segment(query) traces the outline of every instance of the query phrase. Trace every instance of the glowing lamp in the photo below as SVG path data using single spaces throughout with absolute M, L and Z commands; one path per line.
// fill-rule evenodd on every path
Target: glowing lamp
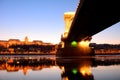
M 82 46 L 89 46 L 89 41 L 83 41 L 79 42 L 79 45 Z
M 72 47 L 76 47 L 77 46 L 77 42 L 76 41 L 72 41 L 71 44 Z
M 72 69 L 72 73 L 75 74 L 77 74 L 78 70 L 77 72 L 77 69 Z

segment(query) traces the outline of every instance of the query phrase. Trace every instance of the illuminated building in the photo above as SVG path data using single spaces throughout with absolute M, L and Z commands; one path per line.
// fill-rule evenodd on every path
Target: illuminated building
M 58 45 L 57 44 L 55 45 L 51 43 L 47 43 L 40 41 L 42 40 L 37 40 L 29 41 L 28 37 L 26 36 L 24 40 L 25 41 L 21 41 L 18 39 L 9 39 L 8 41 L 0 40 L 0 54 L 44 54 L 42 53 L 47 54 L 56 54 L 57 50 L 58 46 L 57 48 Z
M 29 40 L 27 36 L 26 36 L 24 40 L 25 41 L 21 41 L 18 39 L 9 39 L 8 41 L 6 40 L 0 40 L 0 45 L 6 48 L 7 48 L 12 45 L 25 45 L 23 44 L 28 45 L 52 45 L 52 43 L 47 43 L 43 42 L 40 40 L 33 40 L 32 42 L 30 41 Z
M 9 45 L 8 46 L 8 41 L 4 40 L 0 40 L 0 45 L 4 47 L 8 47 Z
M 8 42 L 9 47 L 10 45 L 14 45 L 21 44 L 21 41 L 18 39 L 9 39 Z

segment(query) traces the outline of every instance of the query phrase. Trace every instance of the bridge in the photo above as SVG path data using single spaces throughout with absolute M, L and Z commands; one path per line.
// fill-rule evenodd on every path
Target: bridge
M 92 38 L 92 36 L 101 31 L 111 26 L 120 21 L 120 14 L 119 9 L 120 11 L 120 6 L 118 1 L 108 0 L 110 1 L 100 0 L 80 0 L 80 4 L 79 2 L 78 7 L 75 13 L 74 12 L 70 12 L 64 13 L 65 27 L 65 31 L 63 35 L 61 37 L 61 43 L 63 50 L 61 55 L 64 56 L 62 55 L 68 56 L 79 53 L 85 53 L 85 55 L 91 53 L 92 51 L 91 47 L 90 49 L 89 47 L 89 43 Z M 78 42 L 81 47 L 78 50 Z M 75 52 L 79 50 L 81 51 L 77 52 Z M 87 49 L 85 48 L 87 45 Z M 62 52 L 58 53 L 59 54 Z M 83 46 L 84 45 L 86 46 Z M 88 50 L 89 49 L 89 52 Z

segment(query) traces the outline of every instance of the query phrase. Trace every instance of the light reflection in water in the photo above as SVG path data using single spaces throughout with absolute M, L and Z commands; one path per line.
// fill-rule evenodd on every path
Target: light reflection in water
M 84 57 L 78 58 L 57 58 L 54 56 L 0 56 L 0 80 L 13 80 L 11 79 L 18 80 L 81 80 L 99 80 L 104 79 L 115 80 L 119 80 L 120 78 L 119 73 L 120 75 L 120 56 L 100 56 L 89 58 L 82 58 Z M 115 75 L 112 74 L 113 71 Z
M 92 59 L 93 58 L 85 58 L 71 59 L 58 58 L 56 61 L 57 61 L 57 63 L 61 68 L 62 66 L 62 75 L 61 73 L 62 77 L 62 80 L 94 80 L 94 78 L 91 71 Z

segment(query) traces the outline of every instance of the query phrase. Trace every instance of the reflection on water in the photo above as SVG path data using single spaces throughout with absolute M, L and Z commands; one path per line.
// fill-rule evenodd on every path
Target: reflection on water
M 68 58 L 61 58 L 49 55 L 43 56 L 23 56 L 25 55 L 8 56 L 2 55 L 4 56 L 0 56 L 0 80 L 13 80 L 11 79 L 18 80 L 44 80 L 42 79 L 47 80 L 120 80 L 120 75 L 119 77 L 120 71 L 120 56 L 104 56 L 86 57 Z M 113 73 L 114 71 L 114 75 Z
M 90 70 L 92 63 L 92 58 L 86 58 L 72 59 L 61 59 L 61 58 L 57 60 L 59 66 L 61 67 L 62 71 L 62 80 L 94 80 L 94 78 L 92 74 L 91 69 Z
M 0 57 L 0 70 L 6 70 L 8 72 L 15 72 L 21 70 L 23 70 L 24 75 L 28 74 L 27 73 L 27 70 L 40 70 L 44 68 L 50 68 L 51 66 L 55 66 L 55 58 L 53 57 L 48 57 L 50 58 L 46 57 L 42 57 L 38 56 L 40 57 L 34 56 L 2 56 L 4 57 Z

